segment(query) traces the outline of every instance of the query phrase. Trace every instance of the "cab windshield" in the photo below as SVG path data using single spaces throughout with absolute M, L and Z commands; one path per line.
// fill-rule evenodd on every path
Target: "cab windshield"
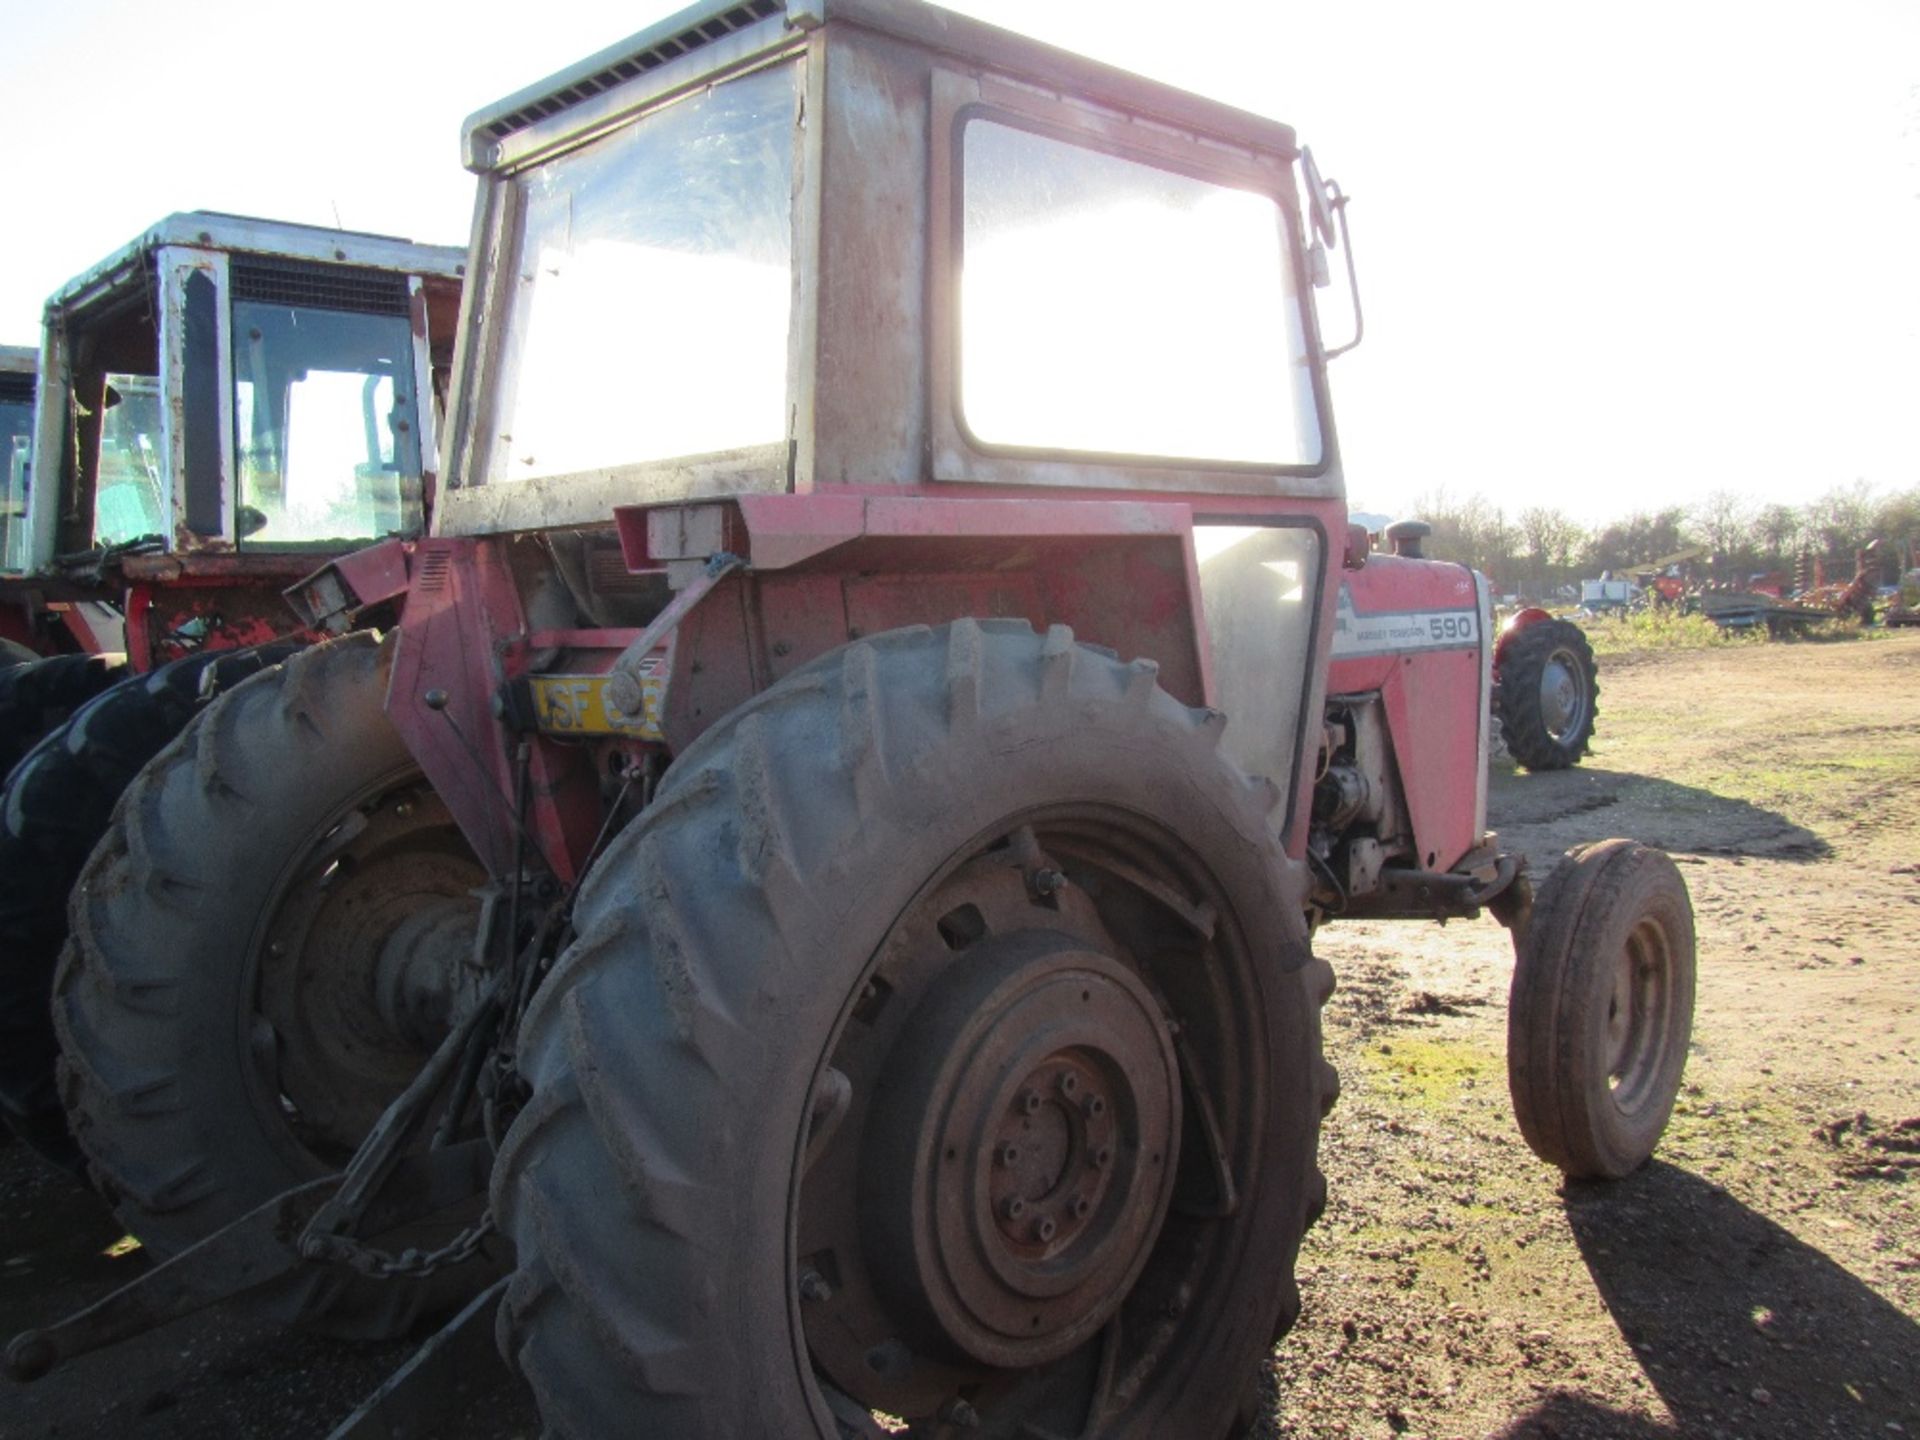
M 232 306 L 235 449 L 238 472 L 237 538 L 241 548 L 268 549 L 372 538 L 415 530 L 420 523 L 422 466 L 414 378 L 414 339 L 407 314 L 403 277 L 395 277 L 398 313 L 360 313 L 272 296 L 236 298 Z
M 791 200 L 797 99 L 797 62 L 786 62 L 738 77 L 676 101 L 515 177 L 513 264 L 492 391 L 491 430 L 480 447 L 487 483 L 600 472 L 615 466 L 778 443 L 785 439 L 789 328 L 793 289 Z
M 20 569 L 25 561 L 18 554 L 25 536 L 27 467 L 30 452 L 33 408 L 31 376 L 0 376 L 0 383 L 18 382 L 18 394 L 0 393 L 0 465 L 4 465 L 5 490 L 0 493 L 0 570 Z
M 101 546 L 112 547 L 167 533 L 168 496 L 163 459 L 162 408 L 159 381 L 153 377 L 110 373 L 106 378 L 105 409 L 101 422 L 95 501 L 94 543 Z

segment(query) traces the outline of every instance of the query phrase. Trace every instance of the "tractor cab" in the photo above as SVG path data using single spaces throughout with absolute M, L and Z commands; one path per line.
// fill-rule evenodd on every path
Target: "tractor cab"
M 12 536 L 23 524 L 27 464 L 31 449 L 33 404 L 38 351 L 26 346 L 0 346 L 0 462 L 4 462 L 4 491 L 0 493 L 0 558 L 11 554 Z
M 121 606 L 121 585 L 256 585 L 265 603 L 216 607 L 237 635 L 267 626 L 278 585 L 312 567 L 316 552 L 339 552 L 387 536 L 420 533 L 436 469 L 436 352 L 444 374 L 458 309 L 463 252 L 383 237 L 202 212 L 174 214 L 58 291 L 46 305 L 32 467 L 14 463 L 5 499 L 9 520 L 0 576 L 31 582 L 57 601 L 82 597 Z M 196 625 L 195 615 L 167 616 L 165 626 Z M 201 603 L 197 619 L 203 629 L 213 612 Z

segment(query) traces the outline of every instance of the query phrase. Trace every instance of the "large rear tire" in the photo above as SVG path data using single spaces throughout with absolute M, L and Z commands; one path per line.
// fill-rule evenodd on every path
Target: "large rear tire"
M 1267 824 L 1280 792 L 1235 770 L 1216 750 L 1223 717 L 1182 706 L 1156 687 L 1154 667 L 1076 646 L 1069 631 L 966 621 L 863 640 L 798 672 L 722 721 L 674 763 L 655 802 L 593 868 L 575 911 L 578 936 L 536 998 L 520 1033 L 521 1068 L 534 1089 L 495 1167 L 494 1206 L 520 1264 L 500 1316 L 501 1347 L 532 1384 L 552 1436 L 831 1437 L 879 1435 L 873 1412 L 1006 1434 L 1221 1437 L 1236 1423 L 1249 1376 L 1299 1311 L 1293 1260 L 1325 1193 L 1315 1162 L 1320 1120 L 1338 1088 L 1318 1042 L 1332 971 L 1308 953 L 1300 875 Z
M 53 970 L 67 935 L 67 899 L 90 853 L 107 828 L 115 803 L 137 773 L 181 732 L 205 702 L 298 649 L 296 641 L 272 646 L 196 653 L 109 686 L 34 747 L 8 778 L 0 798 L 0 1118 L 45 1157 L 79 1175 L 85 1167 L 67 1129 L 54 1080 L 55 1039 L 49 1005 Z
M 1692 1026 L 1696 972 L 1694 922 L 1685 882 L 1665 852 L 1618 838 L 1575 848 L 1547 880 L 1518 939 L 1509 1007 L 1508 1063 L 1511 1095 L 1522 1134 L 1536 1154 L 1572 1178 L 1621 1178 L 1650 1158 L 1669 1120 L 1685 1067 Z
M 378 1003 L 393 939 L 409 940 L 398 961 L 471 941 L 475 888 L 485 876 L 383 712 L 389 653 L 364 633 L 309 648 L 216 699 L 129 787 L 72 896 L 72 936 L 55 975 L 53 1013 L 59 1042 L 61 1098 L 94 1180 L 127 1228 L 161 1259 L 177 1253 L 281 1191 L 337 1169 L 431 1050 L 433 1036 L 409 1033 Z M 259 1300 L 271 1315 L 358 1337 L 393 1334 L 460 1299 L 474 1283 L 471 1265 L 414 1283 L 368 1280 L 341 1268 L 313 1266 Z M 437 916 L 451 943 L 437 946 L 418 922 Z
M 1587 752 L 1597 716 L 1599 690 L 1596 666 L 1590 643 L 1580 627 L 1566 620 L 1546 620 L 1531 625 L 1512 637 L 1499 661 L 1498 690 L 1502 737 L 1514 759 L 1531 771 L 1571 768 Z
M 0 668 L 0 779 L 4 779 L 48 731 L 62 723 L 82 705 L 128 673 L 123 656 L 71 654 L 40 658 Z

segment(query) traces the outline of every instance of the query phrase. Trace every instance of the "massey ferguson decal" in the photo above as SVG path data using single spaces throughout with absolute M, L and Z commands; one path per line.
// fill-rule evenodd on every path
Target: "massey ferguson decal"
M 1479 614 L 1473 608 L 1389 613 L 1359 613 L 1354 609 L 1349 588 L 1342 584 L 1337 605 L 1332 650 L 1334 658 L 1351 658 L 1401 652 L 1478 648 L 1481 631 Z

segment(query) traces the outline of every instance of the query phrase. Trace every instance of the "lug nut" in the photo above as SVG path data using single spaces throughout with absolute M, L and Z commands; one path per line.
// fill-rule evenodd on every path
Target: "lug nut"
M 1090 1158 L 1092 1163 L 1095 1168 L 1103 1169 L 1112 1163 L 1113 1155 L 1112 1147 L 1102 1146 L 1093 1152 Z
M 1086 1103 L 1087 1112 L 1091 1116 L 1096 1118 L 1104 1114 L 1107 1107 L 1105 1099 L 1098 1095 L 1091 1095 Z
M 798 1293 L 805 1302 L 822 1303 L 831 1298 L 833 1293 L 832 1287 L 818 1271 L 809 1269 L 801 1273 L 798 1282 Z
M 1037 1113 L 1043 1104 L 1043 1097 L 1037 1089 L 1030 1088 L 1022 1093 L 1019 1103 L 1022 1111 L 1029 1116 Z
M 1057 1223 L 1051 1216 L 1041 1218 L 1037 1223 L 1033 1232 L 1037 1239 L 1043 1243 L 1050 1242 L 1057 1232 Z
M 1074 1216 L 1079 1219 L 1084 1219 L 1092 1208 L 1091 1202 L 1086 1196 L 1079 1196 L 1073 1201 L 1072 1209 Z
M 1070 1097 L 1077 1093 L 1079 1086 L 1078 1078 L 1072 1071 L 1065 1071 L 1058 1078 L 1058 1086 L 1062 1093 Z
M 1044 869 L 1034 873 L 1033 886 L 1036 893 L 1043 897 L 1055 894 L 1066 885 L 1067 880 L 1063 872 L 1056 869 Z
M 1017 1220 L 1023 1216 L 1027 1208 L 1025 1200 L 1021 1197 L 1015 1195 L 1004 1202 L 1002 1214 L 1009 1220 Z
M 1006 1167 L 1011 1167 L 1017 1164 L 1020 1156 L 1020 1152 L 1017 1146 L 1011 1143 L 1007 1143 L 1001 1147 L 997 1155 L 1000 1164 Z

